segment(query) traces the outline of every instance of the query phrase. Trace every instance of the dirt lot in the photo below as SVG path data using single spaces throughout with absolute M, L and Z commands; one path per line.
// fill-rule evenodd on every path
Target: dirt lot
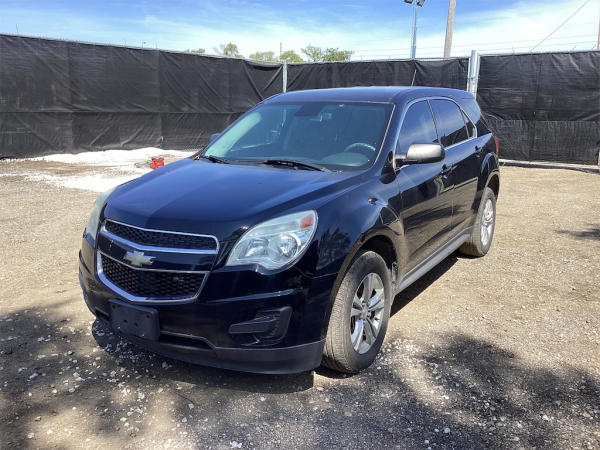
M 495 241 L 489 256 L 479 260 L 454 255 L 396 299 L 385 347 L 375 366 L 356 376 L 344 377 L 323 369 L 292 376 L 259 376 L 200 367 L 159 357 L 135 348 L 94 322 L 82 299 L 77 279 L 77 251 L 95 192 L 58 187 L 20 172 L 68 173 L 95 169 L 57 163 L 0 161 L 0 240 L 0 447 L 109 448 L 252 448 L 440 448 L 523 447 L 600 449 L 600 175 L 572 171 L 503 167 Z

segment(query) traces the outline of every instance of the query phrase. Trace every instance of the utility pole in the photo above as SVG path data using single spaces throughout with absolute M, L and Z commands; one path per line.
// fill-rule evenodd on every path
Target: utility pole
M 418 7 L 422 7 L 426 0 L 404 0 L 405 3 L 412 4 L 413 6 L 412 32 L 411 39 L 411 60 L 416 58 L 417 34 L 417 27 L 418 11 Z
M 444 58 L 449 58 L 451 54 L 453 34 L 454 22 L 456 4 L 456 0 L 449 0 L 449 5 L 446 31 L 444 51 Z
M 600 50 L 600 0 L 598 0 L 599 12 L 599 24 L 598 37 L 597 50 Z M 600 154 L 599 156 L 599 162 L 600 160 Z M 600 163 L 599 164 L 600 166 Z

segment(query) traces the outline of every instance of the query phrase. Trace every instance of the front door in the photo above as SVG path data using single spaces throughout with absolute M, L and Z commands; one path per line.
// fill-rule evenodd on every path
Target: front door
M 451 230 L 452 216 L 452 190 L 448 178 L 449 171 L 445 160 L 435 163 L 404 165 L 398 171 L 397 179 L 402 197 L 402 214 L 405 239 L 409 263 L 405 270 L 409 270 L 429 255 L 448 238 Z M 411 105 L 405 115 L 400 132 L 396 152 L 401 155 L 405 155 L 410 145 L 416 143 L 440 143 L 429 103 L 424 100 Z

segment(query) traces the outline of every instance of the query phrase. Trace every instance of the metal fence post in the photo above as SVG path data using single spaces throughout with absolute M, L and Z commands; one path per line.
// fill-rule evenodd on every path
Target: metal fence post
M 469 59 L 468 73 L 467 86 L 467 90 L 471 93 L 476 97 L 478 84 L 480 63 L 480 56 L 476 50 L 472 50 L 471 55 Z
M 287 92 L 287 86 L 288 70 L 288 66 L 287 61 L 284 61 L 282 71 L 283 69 L 282 76 L 283 80 L 282 82 L 283 86 L 283 91 L 284 93 Z

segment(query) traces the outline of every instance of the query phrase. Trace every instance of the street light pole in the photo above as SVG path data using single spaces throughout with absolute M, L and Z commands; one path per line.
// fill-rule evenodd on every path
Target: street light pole
M 417 4 L 415 1 L 413 4 L 413 15 L 412 24 L 411 47 L 411 59 L 415 59 L 416 57 L 417 34 L 417 25 L 418 9 Z
M 404 0 L 405 2 L 413 5 L 412 33 L 411 38 L 411 60 L 416 58 L 417 34 L 417 27 L 418 7 L 422 7 L 425 1 L 426 0 Z

